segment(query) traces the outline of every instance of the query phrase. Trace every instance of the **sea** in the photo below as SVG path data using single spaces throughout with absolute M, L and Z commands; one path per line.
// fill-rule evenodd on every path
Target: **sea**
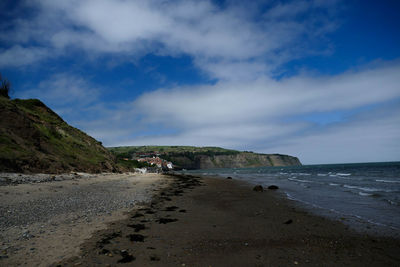
M 291 200 L 295 204 L 312 213 L 330 218 L 335 220 L 339 220 L 358 231 L 384 236 L 400 237 L 400 162 L 385 162 L 380 163 L 331 164 L 325 165 L 310 165 L 282 167 L 237 168 L 215 169 L 208 169 L 185 171 L 186 173 L 225 178 L 229 176 L 235 179 L 246 181 L 255 185 L 260 184 L 264 186 L 277 185 L 282 195 Z

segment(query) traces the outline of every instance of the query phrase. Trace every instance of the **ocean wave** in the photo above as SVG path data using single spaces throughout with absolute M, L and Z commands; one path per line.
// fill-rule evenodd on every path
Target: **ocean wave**
M 398 203 L 389 199 L 384 199 L 385 201 L 392 205 L 393 205 L 397 206 L 398 204 Z
M 288 180 L 299 182 L 306 183 L 313 183 L 313 181 L 298 179 L 292 178 L 288 178 Z
M 317 176 L 327 176 L 329 174 L 326 174 L 318 173 Z
M 340 184 L 333 183 L 329 183 L 330 186 L 340 186 Z
M 368 192 L 385 191 L 380 189 L 374 188 L 362 187 L 356 186 L 346 185 L 345 183 L 344 187 L 347 188 L 352 189 L 356 189 Z
M 336 173 L 336 175 L 341 176 L 349 176 L 352 174 L 350 173 Z
M 376 182 L 391 183 L 400 183 L 400 181 L 386 180 L 382 179 L 379 179 L 375 180 Z
M 362 192 L 358 192 L 358 194 L 362 196 L 375 197 L 380 197 L 381 195 L 374 193 L 368 193 Z
M 378 192 L 393 193 L 400 192 L 397 190 L 387 190 L 380 188 L 375 188 L 363 187 L 347 185 L 344 185 L 343 187 L 351 189 L 356 189 L 361 190 L 367 192 Z

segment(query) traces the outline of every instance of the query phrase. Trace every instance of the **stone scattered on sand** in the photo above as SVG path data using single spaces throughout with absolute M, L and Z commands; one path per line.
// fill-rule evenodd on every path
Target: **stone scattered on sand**
M 285 222 L 283 223 L 286 224 L 290 224 L 294 221 L 291 219 L 290 219 Z
M 228 177 L 225 179 L 232 179 L 232 177 Z
M 253 191 L 259 192 L 263 192 L 264 190 L 262 186 L 260 185 L 256 185 L 253 189 Z
M 121 251 L 120 255 L 122 256 L 122 259 L 118 260 L 118 263 L 128 263 L 134 261 L 136 258 L 127 252 L 127 251 L 123 250 L 125 251 Z
M 151 255 L 150 257 L 150 261 L 160 261 L 160 258 L 156 255 Z
M 144 238 L 146 238 L 142 235 L 138 234 L 133 234 L 126 236 L 130 238 L 130 241 L 137 242 L 144 242 Z
M 131 227 L 135 229 L 135 230 L 133 231 L 138 232 L 142 230 L 146 229 L 145 225 L 143 224 L 130 224 L 126 226 Z
M 177 219 L 161 218 L 155 221 L 159 222 L 159 224 L 165 224 L 173 222 L 178 221 Z
M 279 187 L 275 185 L 272 185 L 268 186 L 268 189 L 272 190 L 276 190 L 280 188 Z

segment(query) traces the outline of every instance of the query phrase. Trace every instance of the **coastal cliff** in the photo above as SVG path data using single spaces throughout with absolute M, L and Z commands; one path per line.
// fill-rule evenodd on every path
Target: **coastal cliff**
M 250 167 L 273 166 L 294 166 L 301 165 L 300 161 L 295 157 L 286 155 L 274 154 L 261 154 L 244 152 L 239 154 L 231 155 L 217 155 L 212 157 L 208 156 L 200 156 L 196 158 L 195 165 L 195 169 L 225 168 L 241 168 Z
M 171 156 L 167 158 L 180 168 L 189 169 L 202 169 L 225 168 L 245 168 L 252 167 L 275 166 L 296 166 L 301 165 L 300 161 L 295 157 L 286 155 L 274 154 L 261 154 L 245 152 L 240 152 L 240 153 L 229 155 L 215 155 L 211 156 L 207 155 L 196 155 L 192 158 L 185 156 Z
M 159 157 L 165 160 L 172 162 L 176 169 L 201 169 L 224 168 L 243 168 L 252 167 L 275 166 L 298 166 L 302 164 L 297 157 L 287 155 L 275 154 L 262 154 L 245 151 L 244 152 L 216 147 L 202 147 L 180 146 L 142 146 L 138 147 L 134 146 L 130 146 L 126 147 L 117 147 L 109 148 L 113 153 L 120 156 L 123 155 L 128 158 L 136 159 L 142 157 Z

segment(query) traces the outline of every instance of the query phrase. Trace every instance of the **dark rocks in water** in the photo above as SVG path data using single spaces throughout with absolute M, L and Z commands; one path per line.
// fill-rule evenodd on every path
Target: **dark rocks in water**
M 287 220 L 289 221 L 284 222 L 284 224 L 290 224 L 294 221 L 291 219 Z
M 264 190 L 262 186 L 260 185 L 256 185 L 253 189 L 253 191 L 259 192 L 263 192 Z
M 228 179 L 232 179 L 232 177 L 228 176 L 230 177 L 225 178 Z
M 275 190 L 279 189 L 279 187 L 275 185 L 271 185 L 267 188 L 271 190 Z
M 122 257 L 122 259 L 118 260 L 118 263 L 128 263 L 134 261 L 136 258 L 130 254 L 126 251 L 121 251 L 121 253 L 120 253 Z
M 144 242 L 144 236 L 139 234 L 129 234 L 131 235 L 126 236 L 130 238 L 130 241 L 139 242 Z
M 186 213 L 186 210 L 184 209 L 179 210 L 180 213 Z
M 164 218 L 160 218 L 160 219 L 156 221 L 160 223 L 158 224 L 165 224 L 173 222 L 178 221 L 177 219 Z

